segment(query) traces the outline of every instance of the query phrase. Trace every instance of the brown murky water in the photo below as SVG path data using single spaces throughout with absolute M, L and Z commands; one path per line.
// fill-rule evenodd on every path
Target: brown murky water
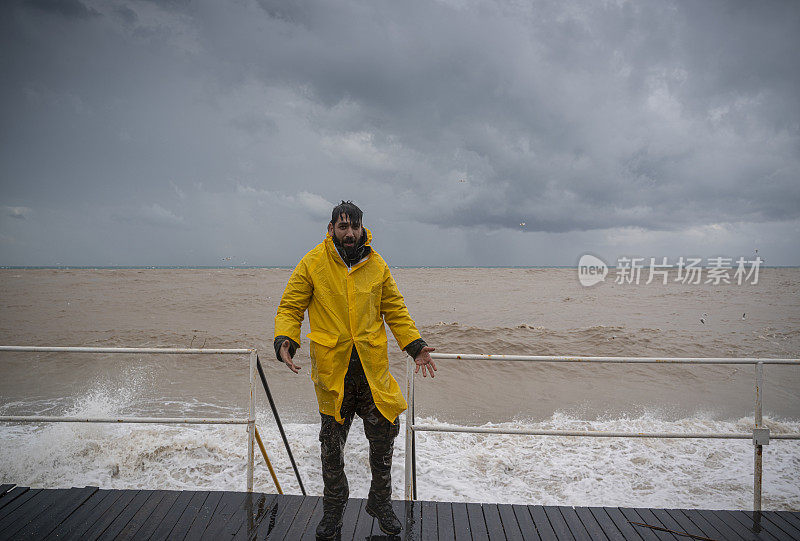
M 569 355 L 800 357 L 800 268 L 762 269 L 758 285 L 606 284 L 582 288 L 573 269 L 396 269 L 392 272 L 425 339 L 440 352 Z M 301 348 L 298 362 L 307 369 L 296 376 L 275 361 L 272 350 L 273 317 L 290 272 L 283 269 L 248 269 L 0 270 L 0 344 L 94 346 L 257 347 L 278 399 L 290 418 L 303 421 L 316 420 L 315 396 L 308 375 L 307 347 Z M 557 411 L 573 411 L 592 416 L 656 408 L 681 416 L 697 410 L 732 419 L 753 411 L 753 367 L 662 365 L 615 365 L 488 363 L 469 361 L 440 361 L 436 379 L 417 382 L 418 413 L 460 422 L 506 421 L 517 418 L 542 419 Z M 99 377 L 121 382 L 135 375 L 148 381 L 141 389 L 157 410 L 165 399 L 216 404 L 244 401 L 246 382 L 245 358 L 200 357 L 94 356 L 83 354 L 8 354 L 3 354 L 0 394 L 8 401 L 43 399 L 82 391 Z M 768 366 L 764 410 L 781 417 L 800 418 L 800 368 Z M 405 389 L 405 355 L 390 342 L 391 371 Z

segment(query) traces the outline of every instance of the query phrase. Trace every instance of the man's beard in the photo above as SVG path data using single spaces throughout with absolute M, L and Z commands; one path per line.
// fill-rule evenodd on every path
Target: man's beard
M 360 243 L 357 241 L 350 245 L 347 245 L 340 241 L 334 233 L 333 237 L 334 243 L 343 250 L 348 260 L 352 261 L 356 257 Z

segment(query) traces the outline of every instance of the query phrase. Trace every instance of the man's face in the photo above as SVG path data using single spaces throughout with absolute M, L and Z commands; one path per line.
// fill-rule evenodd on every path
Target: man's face
M 328 231 L 331 236 L 335 236 L 339 243 L 347 249 L 352 249 L 358 244 L 363 234 L 363 228 L 360 222 L 351 223 L 349 217 L 342 213 L 334 224 L 328 224 Z

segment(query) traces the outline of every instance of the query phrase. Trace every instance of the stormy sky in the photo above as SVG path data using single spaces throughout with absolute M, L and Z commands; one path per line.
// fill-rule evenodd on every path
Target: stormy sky
M 11 0 L 0 6 L 0 265 L 291 265 L 323 238 L 333 203 L 350 198 L 364 210 L 375 248 L 393 265 L 572 265 L 587 251 L 612 261 L 620 256 L 752 256 L 756 251 L 771 265 L 800 265 L 800 3 L 715 1 L 443 1 L 97 0 Z

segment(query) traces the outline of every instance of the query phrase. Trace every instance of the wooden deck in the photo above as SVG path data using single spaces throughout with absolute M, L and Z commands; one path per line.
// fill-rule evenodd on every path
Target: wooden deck
M 102 490 L 95 487 L 64 489 L 33 489 L 0 484 L 0 539 L 288 539 L 314 539 L 314 532 L 322 513 L 321 498 L 257 493 L 206 491 Z M 754 528 L 753 513 L 744 511 L 679 510 L 591 507 L 558 507 L 523 505 L 458 503 L 422 501 L 408 505 L 403 501 L 394 501 L 395 511 L 404 523 L 399 539 L 484 540 L 666 540 L 681 541 L 699 537 L 720 540 L 800 539 L 800 513 L 767 511 L 761 514 L 758 527 Z M 380 532 L 375 521 L 364 511 L 365 499 L 350 499 L 345 511 L 342 540 L 391 539 Z M 635 521 L 685 534 L 680 535 L 633 524 Z

